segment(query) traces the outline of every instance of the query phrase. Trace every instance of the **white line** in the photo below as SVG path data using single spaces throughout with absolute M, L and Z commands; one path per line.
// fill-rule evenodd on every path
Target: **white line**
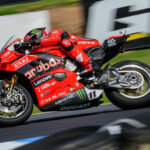
M 4 143 L 0 143 L 0 148 L 1 146 L 2 150 L 12 150 L 18 147 L 22 146 L 26 144 L 28 144 L 28 143 L 14 142 L 2 142 Z
M 136 128 L 145 128 L 148 126 L 146 125 L 145 124 L 134 119 L 120 119 L 118 120 L 113 122 L 109 124 L 104 126 L 101 128 L 100 128 L 98 132 L 104 131 L 105 130 L 109 127 L 118 125 L 122 123 L 126 123 Z
M 38 141 L 46 137 L 47 136 L 42 136 L 40 137 L 36 137 L 24 139 L 16 140 L 17 141 L 12 141 L 4 142 L 0 143 L 0 147 L 4 148 L 1 150 L 11 150 L 18 147 L 31 143 Z

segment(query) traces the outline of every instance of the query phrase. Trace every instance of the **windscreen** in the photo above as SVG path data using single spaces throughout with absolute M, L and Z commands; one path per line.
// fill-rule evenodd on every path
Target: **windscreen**
M 6 47 L 8 47 L 12 45 L 12 43 L 13 43 L 18 40 L 20 39 L 14 35 L 10 37 L 4 45 L 0 51 L 0 53 L 4 52 L 6 49 Z

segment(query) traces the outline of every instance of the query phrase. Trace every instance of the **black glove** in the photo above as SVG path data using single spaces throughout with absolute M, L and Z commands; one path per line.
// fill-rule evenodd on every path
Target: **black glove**
M 20 45 L 22 44 L 14 44 L 14 48 L 16 52 L 17 51 L 20 49 Z
M 16 44 L 14 46 L 15 51 L 19 52 L 24 53 L 24 51 L 28 49 L 28 50 L 32 49 L 32 47 L 31 43 L 27 42 L 22 42 L 24 43 Z
M 31 40 L 28 40 L 29 43 L 33 46 L 39 46 L 41 42 L 41 40 L 39 39 L 35 39 Z
M 22 44 L 15 44 L 14 47 L 15 51 L 21 52 L 25 53 L 23 52 L 28 49 L 29 50 L 33 49 L 32 48 L 32 46 L 39 46 L 41 42 L 40 39 L 31 39 L 29 40 L 25 40 L 27 41 L 20 43 Z

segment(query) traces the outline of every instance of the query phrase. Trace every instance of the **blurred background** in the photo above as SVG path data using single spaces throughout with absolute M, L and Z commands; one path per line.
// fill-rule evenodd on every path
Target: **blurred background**
M 3 38 L 0 39 L 0 46 L 5 43 L 8 38 L 12 35 L 14 34 L 22 38 L 29 31 L 34 28 L 42 27 L 46 27 L 48 32 L 53 29 L 62 29 L 77 35 L 83 36 L 84 20 L 83 13 L 83 9 L 81 5 L 78 0 L 62 0 L 64 1 L 58 0 L 1 0 L 0 3 L 1 8 L 0 11 L 0 34 Z
M 15 34 L 22 37 L 30 30 L 37 27 L 47 27 L 47 31 L 54 29 L 61 29 L 83 37 L 94 38 L 98 39 L 101 43 L 110 36 L 120 34 L 120 31 L 124 31 L 132 36 L 128 39 L 128 43 L 124 46 L 126 50 L 146 48 L 149 48 L 150 44 L 150 19 L 149 15 L 150 9 L 150 0 L 112 0 L 114 1 L 108 0 L 53 0 L 0 0 L 0 35 L 2 36 L 0 46 L 13 34 Z
M 85 36 L 91 38 L 95 38 L 102 42 L 110 36 L 121 34 L 118 32 L 126 30 L 127 34 L 131 34 L 131 36 L 128 40 L 128 45 L 124 48 L 129 49 L 146 48 L 150 46 L 149 42 L 150 24 L 150 19 L 149 15 L 150 9 L 150 4 L 149 0 L 112 0 L 114 1 L 108 0 L 53 0 L 0 0 L 0 33 L 2 37 L 0 44 L 7 40 L 10 35 L 15 34 L 22 37 L 26 33 L 30 30 L 37 27 L 47 27 L 47 31 L 50 31 L 52 29 L 61 29 L 70 32 L 79 36 Z

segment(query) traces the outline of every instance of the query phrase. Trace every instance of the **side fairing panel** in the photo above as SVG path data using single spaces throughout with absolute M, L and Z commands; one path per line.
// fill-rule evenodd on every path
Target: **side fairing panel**
M 50 101 L 52 102 L 39 108 L 43 111 L 52 110 L 72 110 L 88 108 L 92 106 L 96 106 L 101 103 L 100 102 L 99 100 L 103 91 L 104 90 L 98 89 L 88 89 L 85 87 L 81 87 L 83 88 L 74 88 L 74 91 L 70 92 L 72 93 L 67 94 L 60 98 L 58 98 L 54 101 Z
M 74 92 L 72 91 L 71 93 L 67 94 L 62 97 L 58 98 L 54 101 L 51 101 L 51 103 L 49 103 L 40 108 L 43 111 L 50 110 L 54 108 L 57 109 L 57 108 L 61 108 L 65 106 L 70 106 L 75 105 L 82 104 L 89 101 L 88 98 L 88 97 L 84 89 L 85 88 L 79 88 L 81 89 L 75 88 L 74 87 Z
M 35 93 L 38 100 L 38 106 L 41 107 L 52 103 L 51 107 L 53 105 L 57 99 L 62 99 L 60 98 L 75 91 L 83 87 L 83 85 L 77 81 L 76 73 L 72 72 L 68 70 L 64 69 L 64 65 L 63 60 L 62 58 L 55 55 L 44 53 L 30 55 L 26 55 L 9 51 L 9 52 L 4 53 L 4 56 L 2 56 L 3 60 L 3 69 L 1 66 L 1 70 L 15 72 L 21 74 L 27 78 L 30 82 L 33 88 Z M 63 73 L 65 77 L 60 80 L 55 77 L 54 78 L 55 73 Z M 7 59 L 9 53 L 9 58 L 11 59 Z
M 22 74 L 24 75 L 31 81 L 55 69 L 63 66 L 63 62 L 62 59 L 56 56 L 49 54 L 41 54 L 37 55 L 33 55 L 31 56 L 34 57 L 36 56 L 36 59 L 35 60 L 28 63 L 22 67 L 17 70 L 17 72 Z
M 49 54 L 40 54 L 37 56 L 36 54 L 36 59 L 30 62 L 24 61 L 22 61 L 26 64 L 15 71 L 17 72 L 24 75 L 25 76 L 29 79 L 36 94 L 38 101 L 38 106 L 41 107 L 58 99 L 65 95 L 70 93 L 84 86 L 76 80 L 76 73 L 70 71 L 63 68 L 64 65 L 63 60 L 62 58 Z M 61 73 L 65 74 L 65 78 L 64 78 L 60 80 L 56 79 L 54 76 L 55 73 Z M 15 63 L 16 65 L 16 62 L 12 62 Z M 20 61 L 22 60 L 17 60 Z
M 38 79 L 33 80 L 32 84 L 33 84 L 34 87 L 38 97 L 38 99 L 40 99 L 39 103 L 39 107 L 43 107 L 44 105 L 51 104 L 50 108 L 55 106 L 55 101 L 60 98 L 77 90 L 82 87 L 83 87 L 83 85 L 77 81 L 76 74 L 76 73 L 63 69 L 65 68 L 60 67 L 43 76 Z M 54 77 L 55 72 L 56 73 L 65 73 L 66 77 L 63 80 L 59 81 Z

